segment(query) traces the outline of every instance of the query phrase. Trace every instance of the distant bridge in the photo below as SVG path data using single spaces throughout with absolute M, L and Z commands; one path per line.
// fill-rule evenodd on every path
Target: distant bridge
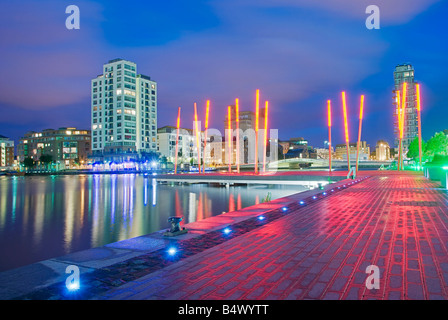
M 299 169 L 303 165 L 309 165 L 313 168 L 328 168 L 329 163 L 328 159 L 297 158 L 291 158 L 277 161 L 269 163 L 268 166 L 269 170 L 276 169 L 285 170 L 289 169 L 294 170 Z M 358 164 L 359 168 L 363 168 L 378 169 L 382 167 L 389 167 L 392 161 L 382 161 L 364 160 L 360 160 Z M 347 168 L 347 160 L 332 160 L 332 168 L 336 169 L 337 168 L 341 169 L 343 168 Z M 350 165 L 355 167 L 356 163 L 355 160 L 350 160 Z

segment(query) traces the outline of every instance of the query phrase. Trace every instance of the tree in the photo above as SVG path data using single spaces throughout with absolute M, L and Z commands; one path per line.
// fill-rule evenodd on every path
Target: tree
M 430 161 L 434 158 L 435 155 L 447 155 L 448 142 L 448 138 L 445 134 L 444 132 L 437 132 L 427 143 L 426 150 L 425 154 Z
M 410 143 L 408 152 L 406 153 L 407 158 L 411 158 L 415 160 L 413 161 L 419 161 L 419 141 L 418 137 L 415 137 L 413 141 Z M 426 151 L 427 145 L 427 143 L 422 140 L 422 158 L 426 158 L 424 156 Z
M 47 168 L 48 170 L 48 165 L 53 162 L 53 156 L 48 154 L 42 154 L 39 159 L 40 162 L 44 164 Z
M 42 154 L 39 159 L 40 162 L 47 164 L 53 162 L 53 156 L 48 154 Z
M 30 157 L 26 157 L 28 158 L 25 158 L 23 162 L 24 166 L 28 169 L 34 167 L 35 165 L 35 160 Z

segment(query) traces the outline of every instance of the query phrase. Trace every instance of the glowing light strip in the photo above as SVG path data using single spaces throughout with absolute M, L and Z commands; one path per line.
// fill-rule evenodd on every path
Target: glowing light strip
M 344 120 L 345 134 L 347 153 L 347 157 L 348 169 L 350 172 L 350 165 L 349 146 L 349 137 L 348 128 L 347 113 L 346 96 L 345 92 L 342 92 L 343 110 Z
M 401 103 L 402 101 L 401 118 L 401 125 L 400 138 L 403 138 L 404 129 L 404 125 L 406 108 L 406 102 L 407 88 L 407 84 L 405 81 L 403 84 L 403 91 L 402 93 L 403 97 Z
M 421 116 L 421 104 L 420 89 L 420 85 L 418 84 L 416 84 L 416 97 L 417 101 L 418 121 L 418 127 L 419 147 L 419 159 L 420 169 L 422 166 L 422 143 Z
M 257 89 L 256 92 L 256 116 L 255 135 L 255 166 L 254 166 L 256 175 L 258 172 L 258 137 L 259 119 L 259 89 Z
M 359 122 L 359 127 L 358 138 L 357 147 L 356 166 L 356 175 L 358 172 L 359 154 L 359 150 L 361 137 L 362 125 L 363 114 L 364 102 L 364 95 L 361 95 L 360 107 Z
M 201 148 L 200 144 L 198 124 L 197 109 L 197 105 L 198 104 L 194 103 L 194 111 L 195 123 L 196 135 L 197 151 L 198 167 L 198 171 L 200 174 L 201 170 L 201 166 L 200 161 L 201 157 L 200 152 Z
M 404 134 L 404 125 L 406 109 L 406 105 L 407 87 L 407 81 L 403 83 L 402 95 L 402 99 L 401 104 L 402 102 L 401 115 L 401 122 L 400 141 L 400 167 L 402 171 L 404 169 L 403 162 L 403 145 L 402 141 Z
M 231 106 L 228 106 L 228 153 L 229 151 L 228 157 L 229 155 L 228 162 L 228 170 L 230 174 L 231 172 L 232 152 L 232 140 L 231 121 Z
M 204 144 L 203 159 L 203 173 L 205 173 L 206 161 L 206 154 L 207 136 L 208 125 L 209 113 L 210 102 L 211 101 L 207 100 L 206 105 L 206 111 L 205 130 Z
M 210 104 L 210 100 L 207 100 L 206 105 L 206 114 L 205 129 L 208 129 L 208 125 L 209 113 Z
M 181 107 L 178 107 L 177 127 L 176 145 L 175 158 L 175 165 L 174 172 L 176 175 L 177 171 L 178 155 L 178 142 L 179 138 L 180 122 L 180 117 Z
M 268 109 L 269 105 L 268 101 L 265 101 L 265 115 L 264 132 L 265 132 L 264 136 L 264 140 L 263 161 L 263 172 L 266 172 L 266 155 L 267 149 L 268 133 L 267 129 L 268 123 Z
M 235 100 L 236 124 L 236 159 L 237 169 L 237 173 L 240 173 L 240 149 L 239 130 L 239 100 L 237 97 Z
M 396 95 L 397 110 L 398 128 L 398 135 L 399 145 L 398 156 L 399 154 L 397 168 L 398 172 L 400 169 L 400 161 L 401 153 L 400 155 L 401 145 L 401 139 L 400 137 L 402 124 L 401 123 L 401 98 L 400 100 L 401 95 L 400 90 L 397 90 Z
M 361 95 L 360 110 L 360 114 L 359 119 L 362 120 L 363 118 L 364 101 L 365 98 L 364 95 Z
M 331 163 L 331 155 L 332 157 L 331 150 L 331 128 L 332 124 L 331 119 L 331 101 L 329 100 L 327 100 L 328 119 L 329 137 L 329 171 L 331 175 L 332 164 Z

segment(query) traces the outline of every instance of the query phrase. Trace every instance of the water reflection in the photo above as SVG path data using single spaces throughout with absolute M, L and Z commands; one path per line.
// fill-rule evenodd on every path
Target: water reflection
M 184 216 L 183 223 L 192 222 L 225 212 L 237 210 L 258 203 L 270 192 L 273 199 L 302 191 L 304 187 L 295 186 L 273 187 L 260 185 L 245 187 L 209 187 L 205 185 L 182 185 L 158 184 L 155 179 L 133 174 L 121 175 L 97 175 L 26 177 L 0 177 L 0 271 L 81 250 L 157 231 L 169 227 L 166 220 L 171 216 Z

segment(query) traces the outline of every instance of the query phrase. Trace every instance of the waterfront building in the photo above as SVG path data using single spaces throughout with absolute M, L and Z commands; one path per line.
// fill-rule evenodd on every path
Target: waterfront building
M 82 130 L 72 127 L 63 127 L 56 130 L 52 129 L 46 129 L 40 132 L 31 131 L 27 133 L 20 139 L 17 148 L 18 160 L 21 164 L 27 158 L 32 158 L 37 163 L 42 155 L 50 155 L 53 163 L 57 169 L 66 169 L 84 167 L 88 162 L 88 157 L 91 152 L 91 132 L 88 130 Z
M 327 148 L 315 148 L 314 150 L 316 153 L 316 158 L 319 159 L 329 160 L 329 149 Z M 332 152 L 332 158 L 334 153 L 333 147 L 331 148 Z
M 9 139 L 9 138 L 2 135 L 0 135 L 0 169 L 9 169 L 13 167 L 14 165 L 14 141 Z
M 282 157 L 283 160 L 285 157 L 285 156 L 289 150 L 290 144 L 290 142 L 288 141 L 279 141 L 279 143 L 282 153 L 281 151 Z
M 360 141 L 359 156 L 359 160 L 369 160 L 370 158 L 370 145 L 368 145 L 366 141 Z M 335 148 L 334 158 L 340 160 L 347 160 L 347 149 L 346 144 L 337 144 Z M 356 161 L 357 149 L 357 142 L 353 143 L 349 143 L 349 154 L 350 160 Z
M 375 159 L 379 161 L 386 161 L 390 160 L 390 148 L 389 143 L 383 140 L 379 140 L 376 145 L 375 152 Z
M 289 141 L 289 149 L 287 153 L 285 154 L 285 158 L 310 158 L 317 159 L 317 153 L 313 147 L 308 145 L 308 141 L 302 137 L 294 137 L 296 138 L 291 138 Z
M 157 83 L 149 77 L 137 73 L 137 65 L 133 62 L 122 59 L 114 59 L 103 65 L 103 73 L 91 80 L 91 114 L 92 156 L 95 161 L 106 161 L 120 162 L 143 159 L 157 153 Z
M 414 138 L 418 136 L 418 125 L 415 84 L 416 84 L 414 77 L 414 68 L 411 64 L 407 63 L 406 64 L 396 65 L 394 72 L 394 88 L 393 92 L 394 120 L 395 147 L 398 148 L 399 144 L 399 134 L 397 112 L 397 100 L 398 102 L 397 92 L 402 90 L 402 86 L 405 81 L 407 83 L 406 102 L 403 138 L 402 144 L 403 144 L 404 155 L 406 155 L 410 144 Z M 400 95 L 400 101 L 402 100 L 403 92 Z
M 192 129 L 181 128 L 179 129 L 178 152 L 178 163 L 182 169 L 184 165 L 197 164 L 197 157 L 196 138 Z M 165 126 L 157 129 L 157 151 L 161 157 L 166 157 L 168 162 L 175 163 L 177 128 L 173 126 Z M 202 131 L 200 136 L 201 144 L 200 154 L 202 160 L 203 152 L 202 150 L 203 146 L 203 133 Z
M 252 111 L 241 111 L 241 107 L 240 105 L 239 116 L 239 124 L 238 124 L 240 132 L 239 139 L 240 137 L 240 155 L 239 163 L 242 164 L 255 163 L 255 140 L 256 118 L 256 113 Z M 259 108 L 259 138 L 258 142 L 259 158 L 259 164 L 262 159 L 263 140 L 265 117 L 265 108 Z M 236 106 L 231 104 L 231 118 L 232 136 L 236 138 Z M 227 112 L 224 121 L 225 135 L 222 136 L 224 140 L 227 138 L 228 118 Z M 223 160 L 226 164 L 228 160 Z M 231 161 L 234 163 L 236 159 Z M 235 149 L 236 147 L 236 141 L 235 143 Z

